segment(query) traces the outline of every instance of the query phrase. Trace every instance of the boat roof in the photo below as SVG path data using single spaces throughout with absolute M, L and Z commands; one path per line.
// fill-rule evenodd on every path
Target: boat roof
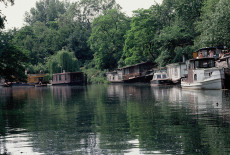
M 221 49 L 225 49 L 225 47 L 224 46 L 220 46 L 218 47 L 207 47 L 198 49 L 196 52 L 198 52 L 202 50 L 210 50 Z
M 190 59 L 189 61 L 204 60 L 212 60 L 210 59 L 215 60 L 215 58 L 213 57 L 204 57 L 202 58 Z
M 65 72 L 61 73 L 56 73 L 52 75 L 57 75 L 70 74 L 82 74 L 84 72 Z
M 150 61 L 145 61 L 147 62 L 142 62 L 132 65 L 130 65 L 119 68 L 117 69 L 123 69 L 136 66 L 144 64 L 149 64 L 147 63 L 152 64 L 154 64 Z

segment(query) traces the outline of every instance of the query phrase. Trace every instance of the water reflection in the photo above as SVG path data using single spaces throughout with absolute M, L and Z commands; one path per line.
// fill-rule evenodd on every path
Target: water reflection
M 178 87 L 173 87 L 169 88 L 165 87 L 167 88 L 152 88 L 153 93 L 156 99 L 159 100 L 163 101 L 164 100 L 169 101 L 171 106 L 182 106 L 187 108 L 191 110 L 196 114 L 213 113 L 222 113 L 227 110 L 225 105 L 224 109 L 222 103 L 224 102 L 222 101 L 223 95 L 223 91 L 221 90 L 194 90 L 182 89 Z
M 148 85 L 128 85 L 118 84 L 116 85 L 95 85 L 84 87 L 72 87 L 64 86 L 41 88 L 0 88 L 0 154 L 38 153 L 45 154 L 196 154 L 228 154 L 230 146 L 229 122 L 230 118 L 229 95 L 229 91 L 213 90 L 206 91 L 204 90 L 183 90 L 177 87 L 151 87 Z

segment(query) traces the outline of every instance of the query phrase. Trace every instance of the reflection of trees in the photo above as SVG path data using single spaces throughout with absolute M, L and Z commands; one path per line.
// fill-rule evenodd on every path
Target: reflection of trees
M 22 113 L 16 113 L 14 112 L 18 109 L 22 111 L 22 110 L 24 106 L 24 102 L 26 98 L 26 95 L 22 92 L 24 91 L 14 91 L 13 89 L 9 88 L 0 88 L 0 153 L 3 154 L 7 154 L 7 150 L 5 142 L 6 141 L 5 137 L 7 134 L 8 133 L 16 133 L 19 131 L 12 130 L 10 130 L 15 128 L 15 129 L 19 128 L 22 124 L 23 118 L 24 118 L 24 114 Z M 16 98 L 16 100 L 13 99 Z
M 21 89 L 17 90 L 15 90 L 11 88 L 0 88 L 0 135 L 4 135 L 3 136 L 6 134 L 7 130 L 6 128 L 18 128 L 22 125 L 21 123 L 24 117 L 24 113 L 22 112 L 15 112 L 18 111 L 24 111 L 21 109 L 23 109 L 25 105 L 26 95 Z
M 138 139 L 140 151 L 147 154 L 154 150 L 164 154 L 221 154 L 230 148 L 229 130 L 230 126 L 229 122 L 230 116 L 229 96 L 218 91 L 185 91 L 178 88 L 154 88 L 137 85 L 116 85 L 102 86 L 94 85 L 85 87 L 62 87 L 15 89 L 7 88 L 0 92 L 0 134 L 4 137 L 9 130 L 6 127 L 14 129 L 18 128 L 25 129 L 25 131 L 16 131 L 11 130 L 10 134 L 25 132 L 29 132 L 33 146 L 34 152 L 41 152 L 47 154 L 72 154 L 76 153 L 83 154 L 89 153 L 94 154 L 125 153 L 137 146 L 129 142 Z M 215 104 L 218 100 L 218 106 Z

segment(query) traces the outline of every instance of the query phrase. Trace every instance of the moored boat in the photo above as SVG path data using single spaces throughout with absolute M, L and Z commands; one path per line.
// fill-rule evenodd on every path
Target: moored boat
M 223 70 L 216 67 L 215 66 L 215 59 L 213 58 L 199 58 L 195 59 L 189 60 L 189 64 L 188 73 L 187 77 L 182 79 L 181 83 L 181 87 L 183 88 L 194 89 L 222 89 L 223 87 L 224 72 Z
M 52 86 L 53 85 L 86 85 L 87 83 L 87 75 L 82 72 L 62 72 L 64 73 L 59 73 L 53 74 Z
M 172 80 L 169 78 L 168 77 L 166 72 L 156 72 L 158 73 L 154 73 L 153 79 L 151 81 L 151 86 L 155 86 L 168 85 L 172 84 Z

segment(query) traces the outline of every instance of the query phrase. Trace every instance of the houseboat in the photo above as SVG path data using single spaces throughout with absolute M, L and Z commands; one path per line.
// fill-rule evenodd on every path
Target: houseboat
M 123 82 L 129 83 L 136 82 L 150 82 L 153 76 L 153 70 L 154 64 L 151 62 L 144 62 L 129 66 L 128 66 L 121 68 L 123 77 L 122 75 Z
M 123 77 L 122 70 L 121 69 L 117 69 L 117 70 L 111 72 L 107 72 L 106 74 L 107 76 L 107 80 L 112 83 L 122 83 L 123 81 Z
M 87 83 L 87 76 L 82 72 L 62 72 L 64 73 L 59 73 L 53 74 L 52 81 L 52 85 L 86 85 Z
M 225 75 L 224 84 L 224 89 L 230 89 L 230 53 L 227 53 L 223 55 L 220 59 L 216 61 L 216 67 L 220 68 L 220 69 L 224 70 L 224 77 Z
M 150 86 L 155 86 L 168 85 L 172 84 L 172 81 L 168 76 L 166 72 L 167 71 L 156 71 L 158 72 L 154 73 L 153 77 L 150 83 L 152 85 Z
M 170 79 L 171 79 L 173 84 L 180 84 L 181 80 L 181 78 L 184 78 L 186 73 L 186 63 L 184 62 L 179 62 L 181 63 L 176 63 L 170 64 L 166 66 L 167 70 L 167 74 Z
M 213 57 L 199 57 L 201 58 L 193 59 L 189 60 L 188 65 L 188 74 L 186 78 L 182 78 L 181 82 L 181 86 L 182 88 L 195 89 L 222 89 L 223 87 L 224 72 L 222 69 L 215 67 L 215 58 Z

